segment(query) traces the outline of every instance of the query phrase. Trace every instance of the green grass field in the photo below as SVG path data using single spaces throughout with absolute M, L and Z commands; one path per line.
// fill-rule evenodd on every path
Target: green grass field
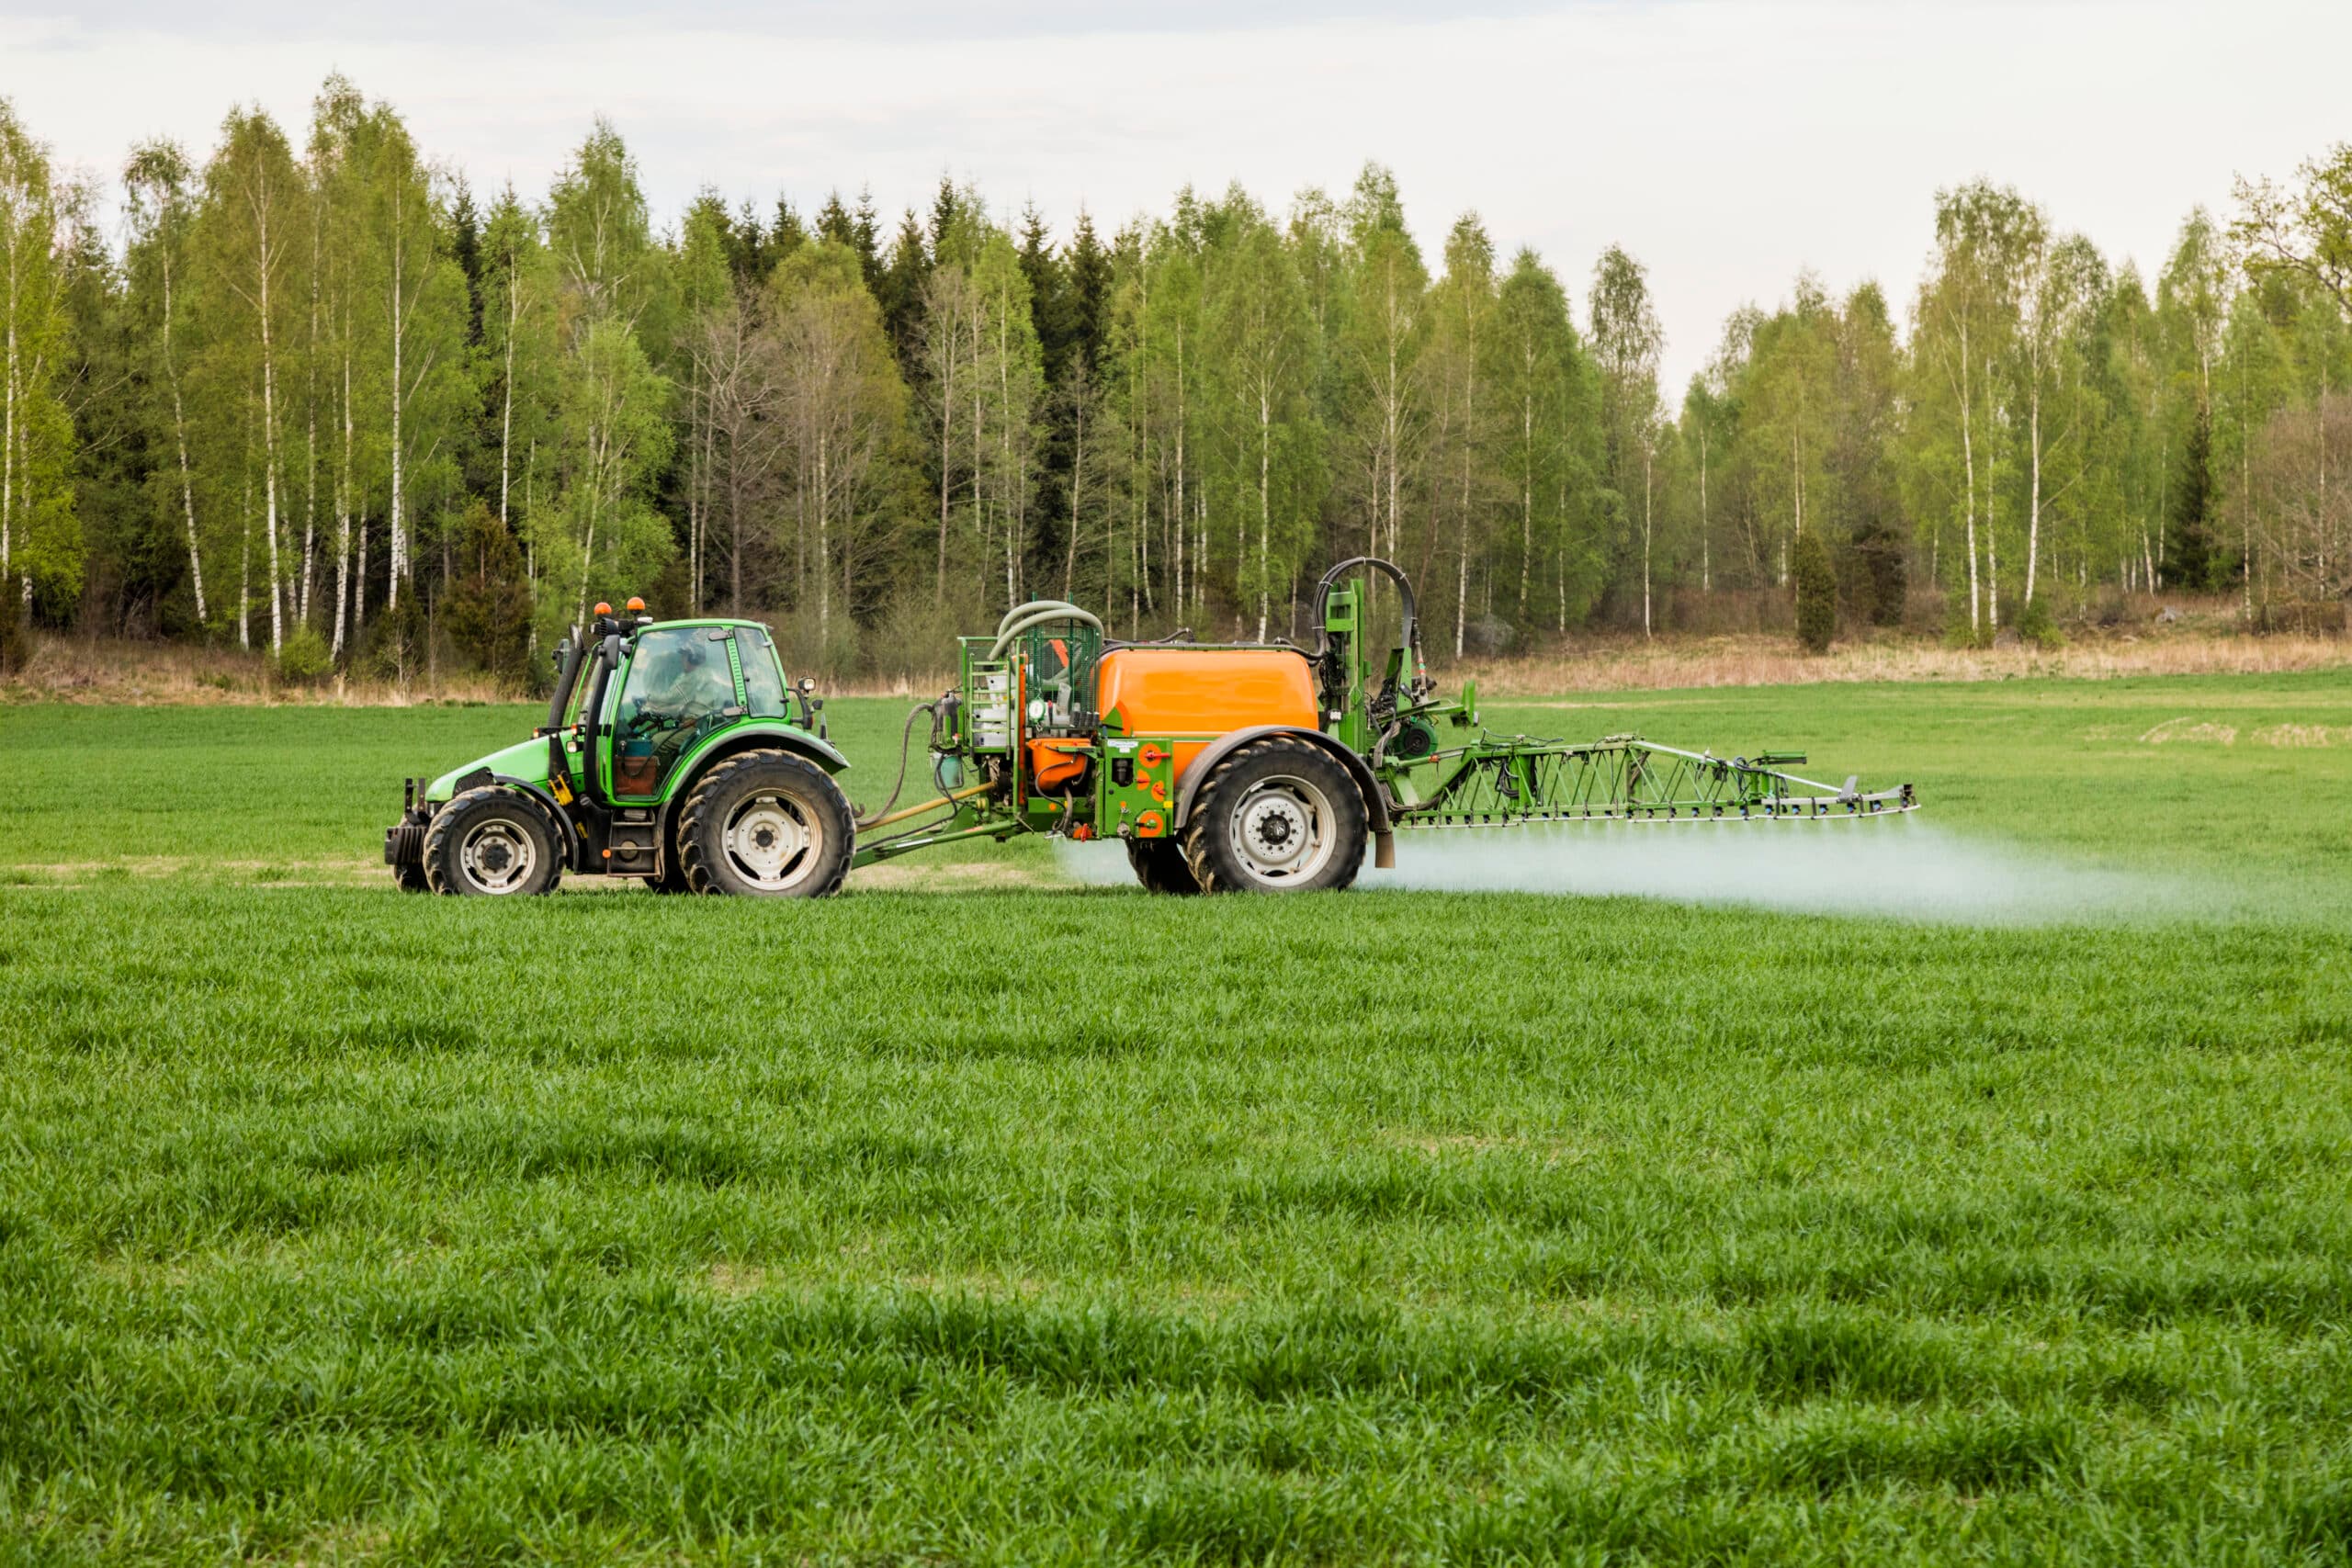
M 1046 845 L 974 851 L 809 907 L 581 890 L 524 903 L 400 897 L 378 860 L 402 773 L 436 771 L 519 733 L 528 711 L 0 708 L 0 1559 L 17 1561 L 1685 1561 L 2344 1562 L 2352 1539 L 2352 680 L 2333 676 L 1637 694 L 1606 705 L 1491 707 L 1498 728 L 1811 751 L 1816 773 L 1917 781 L 1918 822 L 1747 829 L 1885 832 L 2111 887 L 2092 917 L 1911 920 L 1656 900 L 1378 890 L 1306 899 L 1154 900 L 1125 887 L 1070 886 Z M 886 791 L 901 704 L 835 703 L 862 801 Z

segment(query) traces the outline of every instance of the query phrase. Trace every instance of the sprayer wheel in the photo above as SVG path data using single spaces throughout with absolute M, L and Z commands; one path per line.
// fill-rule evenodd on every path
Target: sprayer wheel
M 812 763 L 784 750 L 764 749 L 742 753 L 716 764 L 696 783 L 681 813 L 677 831 L 680 864 L 693 892 L 774 897 L 823 897 L 838 891 L 850 866 L 854 835 L 852 808 L 832 779 Z
M 1146 840 L 1130 838 L 1123 841 L 1133 871 L 1142 886 L 1153 894 L 1196 895 L 1202 890 L 1185 857 L 1183 845 L 1174 838 Z
M 1344 889 L 1354 882 L 1364 858 L 1369 825 L 1365 804 L 1357 784 L 1337 760 L 1316 744 L 1277 734 L 1248 744 L 1217 764 L 1194 802 L 1182 836 L 1187 862 L 1202 891 L 1295 892 Z

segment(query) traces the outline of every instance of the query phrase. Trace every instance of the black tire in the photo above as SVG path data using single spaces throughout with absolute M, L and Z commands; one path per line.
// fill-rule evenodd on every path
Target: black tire
M 823 897 L 838 891 L 846 874 L 854 849 L 853 811 L 836 784 L 820 768 L 783 750 L 760 750 L 733 756 L 713 766 L 695 785 L 681 812 L 677 832 L 680 865 L 693 892 L 769 897 Z
M 396 885 L 401 892 L 423 893 L 431 891 L 429 880 L 423 864 L 400 863 L 393 866 L 392 873 Z
M 1182 844 L 1173 837 L 1149 840 L 1129 838 L 1124 840 L 1132 870 L 1144 889 L 1156 894 L 1195 895 L 1202 891 L 1186 859 Z
M 1353 883 L 1363 861 L 1369 819 L 1362 792 L 1340 761 L 1312 742 L 1277 734 L 1251 743 L 1218 762 L 1196 798 L 1182 834 L 1188 864 L 1202 891 L 1303 892 L 1343 889 Z
M 433 892 L 447 895 L 532 895 L 550 892 L 560 884 L 561 866 L 560 841 L 544 808 L 518 790 L 490 784 L 458 794 L 434 817 L 423 847 L 424 872 Z

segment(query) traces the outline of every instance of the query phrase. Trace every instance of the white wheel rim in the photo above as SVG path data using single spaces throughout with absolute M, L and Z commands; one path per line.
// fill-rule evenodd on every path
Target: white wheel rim
M 530 886 L 534 880 L 538 854 L 534 838 L 518 824 L 510 819 L 494 818 L 476 825 L 466 832 L 460 843 L 459 864 L 467 882 L 479 892 L 491 895 L 513 894 Z
M 820 857 L 823 832 L 815 816 L 788 796 L 774 792 L 752 796 L 735 808 L 726 827 L 725 852 L 739 874 L 763 891 L 782 891 L 797 886 L 813 872 Z
M 1328 864 L 1335 849 L 1334 811 L 1321 788 L 1306 779 L 1278 774 L 1257 782 L 1235 806 L 1231 820 L 1231 840 L 1242 871 L 1253 880 L 1269 887 L 1285 887 L 1309 881 Z

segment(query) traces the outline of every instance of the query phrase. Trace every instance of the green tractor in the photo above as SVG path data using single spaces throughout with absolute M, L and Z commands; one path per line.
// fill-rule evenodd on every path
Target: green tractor
M 601 603 L 587 636 L 568 637 L 556 651 L 557 678 L 546 721 L 531 738 L 433 779 L 407 779 L 402 819 L 386 831 L 385 854 L 401 888 L 455 894 L 533 894 L 552 891 L 564 874 L 637 877 L 660 891 L 818 897 L 836 891 L 850 866 L 855 831 L 852 807 L 832 778 L 849 763 L 830 743 L 812 682 L 789 686 L 767 627 L 752 621 L 711 618 L 657 623 L 632 599 L 619 616 Z

